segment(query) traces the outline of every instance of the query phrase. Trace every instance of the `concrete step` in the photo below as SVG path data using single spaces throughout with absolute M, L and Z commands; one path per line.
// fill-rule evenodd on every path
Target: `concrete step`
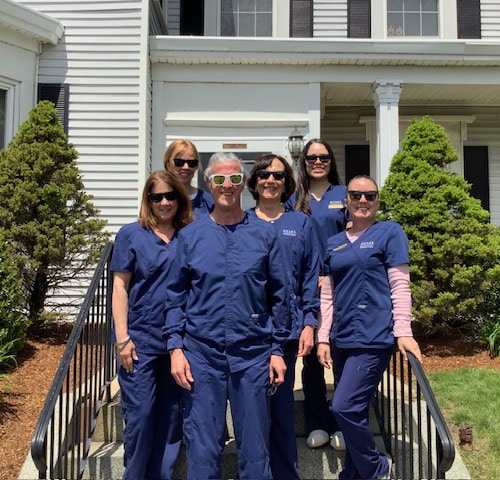
M 328 445 L 315 449 L 307 448 L 305 438 L 298 437 L 297 442 L 299 463 L 302 479 L 336 479 L 342 467 L 343 452 L 336 451 Z M 118 479 L 122 477 L 124 471 L 123 462 L 123 444 L 119 442 L 113 443 L 93 442 L 83 479 Z M 237 462 L 235 441 L 232 439 L 227 442 L 222 460 L 223 479 L 232 479 L 237 478 Z M 174 479 L 186 479 L 186 462 L 183 448 L 177 462 Z M 377 437 L 377 445 L 383 452 L 383 441 Z

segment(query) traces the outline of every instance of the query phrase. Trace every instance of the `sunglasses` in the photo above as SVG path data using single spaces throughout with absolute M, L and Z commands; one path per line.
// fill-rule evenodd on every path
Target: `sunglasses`
M 198 160 L 196 159 L 189 159 L 187 160 L 179 158 L 174 158 L 174 163 L 176 167 L 182 167 L 186 164 L 187 164 L 189 168 L 196 168 L 198 165 Z
M 267 180 L 272 175 L 275 180 L 278 181 L 282 180 L 287 177 L 286 171 L 273 171 L 275 172 L 264 170 L 258 170 L 256 173 L 256 177 L 258 178 Z
M 233 186 L 237 186 L 243 184 L 244 174 L 242 173 L 235 173 L 231 174 L 215 174 L 208 176 L 209 180 L 217 186 L 223 186 L 227 178 Z
M 174 190 L 172 191 L 157 193 L 148 193 L 148 196 L 150 200 L 154 203 L 160 203 L 164 197 L 167 201 L 173 201 L 177 199 L 178 195 L 177 191 Z
M 359 201 L 364 194 L 366 201 L 372 201 L 376 200 L 378 196 L 378 192 L 376 191 L 354 191 L 350 190 L 352 191 L 348 191 L 349 199 Z
M 330 155 L 326 154 L 322 154 L 320 155 L 307 155 L 306 154 L 305 159 L 309 164 L 314 164 L 318 158 L 322 164 L 327 164 L 331 159 Z

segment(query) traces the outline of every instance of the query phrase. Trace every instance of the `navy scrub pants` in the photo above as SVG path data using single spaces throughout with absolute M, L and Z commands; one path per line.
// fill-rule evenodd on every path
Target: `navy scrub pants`
M 317 345 L 315 345 L 308 356 L 303 357 L 302 381 L 304 396 L 304 412 L 307 436 L 314 430 L 323 430 L 330 434 L 334 433 L 337 429 L 330 412 L 329 401 L 328 403 L 324 368 L 319 362 L 317 355 Z
M 194 381 L 192 391 L 184 391 L 184 431 L 188 469 L 188 480 L 215 479 L 222 479 L 221 458 L 224 449 L 227 400 L 229 399 L 237 446 L 239 479 L 265 480 L 272 478 L 270 469 L 269 456 L 270 398 L 267 394 L 269 383 L 269 358 L 261 360 L 245 369 L 237 372 L 230 372 L 224 354 L 220 354 L 217 358 L 198 355 L 186 349 L 184 353 L 189 362 Z
M 389 363 L 393 348 L 383 349 L 343 349 L 336 347 L 333 351 L 334 372 L 336 381 L 336 388 L 332 403 L 332 412 L 344 436 L 346 448 L 344 468 L 339 476 L 339 480 L 372 480 L 384 475 L 388 472 L 388 458 L 377 451 L 373 434 L 369 425 L 369 406 L 382 375 Z
M 294 395 L 295 369 L 296 357 L 298 349 L 298 340 L 291 340 L 285 343 L 284 352 L 284 358 L 287 369 L 284 383 L 279 386 L 276 392 L 271 398 L 271 425 L 270 458 L 272 475 L 274 480 L 300 480 L 300 473 L 298 467 L 297 445 L 296 438 L 294 410 Z
M 176 383 L 170 373 L 170 358 L 168 353 L 159 355 L 138 352 L 139 361 L 135 363 L 135 370 L 128 374 L 123 367 L 119 367 L 118 376 L 121 392 L 121 407 L 125 423 L 124 438 L 124 463 L 125 467 L 124 480 L 153 479 L 171 479 L 182 440 L 182 415 L 181 408 L 182 390 Z

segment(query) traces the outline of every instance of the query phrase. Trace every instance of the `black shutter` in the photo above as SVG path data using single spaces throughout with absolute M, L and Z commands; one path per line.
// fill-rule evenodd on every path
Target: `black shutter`
M 69 85 L 65 84 L 38 84 L 38 102 L 45 100 L 51 101 L 56 106 L 57 114 L 67 136 L 68 133 L 68 121 L 69 99 Z
M 481 39 L 481 17 L 480 0 L 457 0 L 457 11 L 458 33 L 458 38 L 469 39 Z
M 371 38 L 371 0 L 348 0 L 348 38 Z
M 345 145 L 345 177 L 346 185 L 354 176 L 361 175 L 370 175 L 370 164 L 369 145 Z
M 472 185 L 470 195 L 480 200 L 483 208 L 489 211 L 490 206 L 489 197 L 489 171 L 488 150 L 488 146 L 464 146 L 464 178 Z
M 313 0 L 290 0 L 290 37 L 297 37 L 308 38 L 313 36 Z
M 204 36 L 204 0 L 182 0 L 180 7 L 180 34 L 183 35 Z

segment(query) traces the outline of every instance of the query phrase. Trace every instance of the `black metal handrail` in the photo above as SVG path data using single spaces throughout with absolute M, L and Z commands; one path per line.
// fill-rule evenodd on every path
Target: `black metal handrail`
M 394 478 L 405 480 L 422 479 L 446 479 L 446 473 L 453 464 L 455 456 L 455 446 L 450 433 L 421 364 L 412 353 L 408 353 L 406 362 L 400 352 L 394 351 L 389 368 L 385 372 L 374 400 L 374 408 L 386 448 L 392 457 Z
M 81 479 L 98 413 L 104 397 L 111 397 L 110 384 L 116 373 L 116 367 L 111 340 L 111 306 L 112 278 L 109 265 L 114 244 L 110 243 L 105 245 L 84 300 L 82 307 L 71 332 L 65 350 L 34 432 L 31 445 L 31 456 L 41 479 Z

